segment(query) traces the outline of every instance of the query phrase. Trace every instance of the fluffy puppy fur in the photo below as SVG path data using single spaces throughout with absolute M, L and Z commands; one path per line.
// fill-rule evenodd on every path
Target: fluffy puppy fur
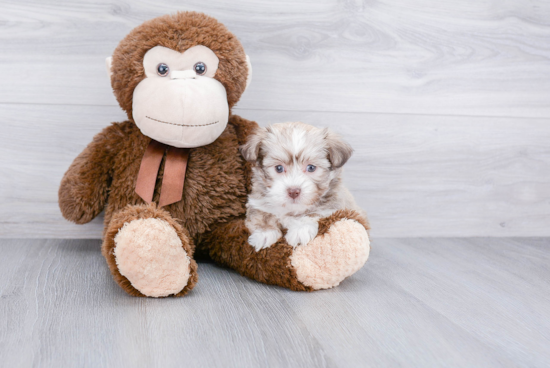
M 286 230 L 285 240 L 292 246 L 305 245 L 318 234 L 318 219 L 329 216 L 339 209 L 353 209 L 365 214 L 356 204 L 351 194 L 343 184 L 341 179 L 342 167 L 352 155 L 353 149 L 337 135 L 327 129 L 322 129 L 299 122 L 277 124 L 258 129 L 241 148 L 241 153 L 246 160 L 252 163 L 252 190 L 248 197 L 246 225 L 250 231 L 249 243 L 258 251 L 277 242 Z

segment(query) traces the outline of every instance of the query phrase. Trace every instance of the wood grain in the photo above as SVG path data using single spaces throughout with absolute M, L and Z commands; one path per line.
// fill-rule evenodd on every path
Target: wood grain
M 261 111 L 238 109 L 236 113 L 264 124 L 298 120 L 315 125 L 331 127 L 351 143 L 356 152 L 345 168 L 345 181 L 371 218 L 374 237 L 449 236 L 550 236 L 550 150 L 548 144 L 550 133 L 546 119 L 539 119 L 400 115 L 380 114 Z M 62 176 L 72 161 L 100 130 L 110 122 L 124 119 L 124 114 L 116 107 L 71 106 L 52 105 L 26 106 L 23 114 L 17 105 L 1 105 L 0 114 L 4 134 L 0 136 L 0 216 L 0 237 L 37 237 L 100 238 L 102 229 L 101 218 L 86 226 L 73 225 L 62 219 L 57 204 L 57 189 Z
M 250 89 L 242 98 L 240 107 L 250 109 L 464 115 L 535 117 L 550 117 L 550 4 L 545 0 L 519 1 L 464 0 L 360 1 L 356 0 L 286 1 L 185 1 L 123 1 L 111 2 L 81 1 L 25 1 L 3 0 L 0 16 L 0 102 L 90 105 L 115 105 L 104 66 L 104 60 L 131 29 L 147 19 L 179 10 L 194 10 L 208 13 L 224 22 L 242 41 L 254 65 L 254 76 Z
M 129 297 L 113 282 L 100 252 L 99 240 L 0 240 L 0 354 L 4 366 L 155 367 L 179 366 L 194 367 L 359 367 L 372 366 L 395 367 L 409 366 L 428 367 L 546 367 L 550 354 L 547 347 L 550 343 L 549 239 L 435 239 L 381 239 L 374 242 L 371 257 L 363 269 L 334 289 L 311 293 L 300 293 L 260 284 L 208 263 L 199 263 L 199 282 L 196 288 L 185 298 L 147 299 Z
M 550 351 L 546 348 L 550 341 L 548 264 L 550 243 L 548 239 L 448 239 L 435 238 L 431 239 L 381 239 L 374 242 L 371 258 L 360 272 L 336 289 L 321 293 L 315 293 L 306 299 L 297 294 L 287 293 L 290 306 L 300 311 L 298 316 L 322 346 L 330 345 L 334 360 L 343 366 L 409 366 L 422 367 L 437 366 L 470 367 L 478 366 L 491 367 L 545 366 Z
M 203 288 L 182 299 L 141 299 L 128 296 L 113 282 L 100 252 L 98 241 L 2 241 L 0 323 L 0 352 L 3 366 L 20 367 L 32 366 L 49 367 L 71 366 L 88 367 L 110 366 L 125 367 L 167 367 L 184 365 L 188 367 L 256 367 L 261 366 L 330 367 L 320 347 L 307 331 L 295 322 L 294 314 L 274 290 L 209 265 L 201 265 L 201 283 Z
M 102 219 L 81 227 L 64 222 L 56 205 L 58 182 L 71 161 L 107 122 L 120 121 L 126 117 L 116 105 L 104 67 L 104 59 L 130 30 L 148 18 L 180 10 L 204 11 L 223 21 L 242 41 L 254 64 L 253 82 L 235 112 L 262 123 L 300 120 L 330 127 L 341 133 L 356 147 L 356 154 L 347 167 L 346 180 L 359 201 L 371 216 L 374 237 L 449 236 L 550 236 L 550 179 L 548 142 L 550 130 L 550 2 L 542 0 L 462 1 L 411 0 L 406 2 L 345 0 L 295 1 L 185 1 L 122 1 L 110 2 L 54 0 L 0 0 L 0 204 L 0 237 L 37 237 L 98 238 L 102 232 Z

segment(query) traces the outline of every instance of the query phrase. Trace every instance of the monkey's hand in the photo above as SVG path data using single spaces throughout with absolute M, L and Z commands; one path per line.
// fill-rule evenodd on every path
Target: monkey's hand
M 111 180 L 111 172 L 114 162 L 114 158 L 118 152 L 117 148 L 123 133 L 118 124 L 113 124 L 94 137 L 93 141 L 77 156 L 62 179 L 58 193 L 59 204 L 62 214 L 67 220 L 80 224 L 88 223 L 102 211 L 105 205 Z

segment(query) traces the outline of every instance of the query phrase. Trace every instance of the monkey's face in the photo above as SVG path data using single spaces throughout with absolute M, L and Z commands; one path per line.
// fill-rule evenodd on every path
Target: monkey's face
M 146 77 L 136 87 L 133 94 L 133 119 L 143 134 L 163 143 L 180 148 L 191 148 L 209 144 L 216 140 L 226 127 L 229 115 L 229 109 L 226 90 L 222 84 L 214 78 L 218 68 L 219 60 L 215 53 L 206 46 L 197 45 L 181 53 L 165 47 L 159 46 L 154 47 L 145 54 L 143 64 Z
M 251 75 L 251 65 L 238 39 L 216 20 L 202 13 L 180 12 L 150 20 L 135 28 L 119 43 L 112 57 L 106 60 L 114 93 L 120 105 L 127 113 L 144 135 L 163 143 L 180 148 L 191 148 L 210 144 L 222 134 L 228 122 L 230 111 L 249 84 Z

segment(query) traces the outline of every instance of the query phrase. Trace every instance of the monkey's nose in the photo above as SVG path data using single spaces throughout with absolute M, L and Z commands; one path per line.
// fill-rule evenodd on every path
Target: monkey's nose
M 297 188 L 289 188 L 288 190 L 288 194 L 292 199 L 296 199 L 300 194 L 301 193 L 301 189 Z
M 171 71 L 170 76 L 171 79 L 195 79 L 197 75 L 195 71 L 191 70 L 186 70 L 182 71 Z

